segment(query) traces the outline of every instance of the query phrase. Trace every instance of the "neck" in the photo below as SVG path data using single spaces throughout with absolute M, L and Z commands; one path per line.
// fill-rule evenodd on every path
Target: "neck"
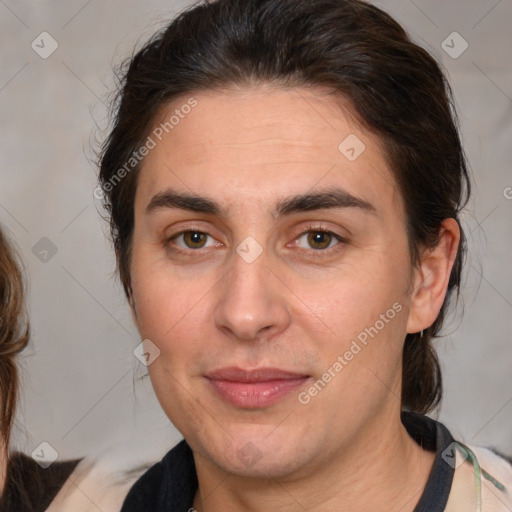
M 247 512 L 263 512 L 276 507 L 284 512 L 323 511 L 339 511 L 341 503 L 345 512 L 400 510 L 406 512 L 413 511 L 425 487 L 434 462 L 435 454 L 424 450 L 411 438 L 402 424 L 398 412 L 392 421 L 375 420 L 364 428 L 358 437 L 337 450 L 323 456 L 320 462 L 308 468 L 307 474 L 291 475 L 285 479 L 268 478 L 257 480 L 226 473 L 194 456 L 199 484 L 199 489 L 194 501 L 194 508 L 199 512 L 219 512 L 227 510 L 235 510 Z

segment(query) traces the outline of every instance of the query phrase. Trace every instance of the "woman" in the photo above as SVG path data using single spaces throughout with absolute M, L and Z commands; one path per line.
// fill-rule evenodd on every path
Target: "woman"
M 2 415 L 0 419 L 0 508 L 1 512 L 74 511 L 102 510 L 107 511 L 118 511 L 128 489 L 140 473 L 141 469 L 128 473 L 120 471 L 119 464 L 92 461 L 87 459 L 79 460 L 56 461 L 49 465 L 41 465 L 33 458 L 18 452 L 9 453 L 9 441 L 16 410 L 18 394 L 18 380 L 17 357 L 25 348 L 29 341 L 29 325 L 25 313 L 23 283 L 23 278 L 18 257 L 13 247 L 0 228 L 0 400 L 2 407 Z
M 510 510 L 512 467 L 502 456 L 457 442 L 445 426 L 425 416 L 441 403 L 441 370 L 431 340 L 440 333 L 450 296 L 459 289 L 465 246 L 459 215 L 469 196 L 469 178 L 452 107 L 450 88 L 436 61 L 412 42 L 397 22 L 376 7 L 359 0 L 220 0 L 200 4 L 186 11 L 155 36 L 129 61 L 116 108 L 113 126 L 100 160 L 100 180 L 110 220 L 120 277 L 145 345 L 151 380 L 160 404 L 185 439 L 136 482 L 124 502 L 122 511 L 309 510 L 439 511 Z
M 29 341 L 29 325 L 25 314 L 23 284 L 23 280 L 16 253 L 0 228 L 0 301 L 1 305 L 0 326 L 0 383 L 2 410 L 0 429 L 1 436 L 0 445 L 2 449 L 0 458 L 1 466 L 0 480 L 2 492 L 0 507 L 1 511 L 20 511 L 45 510 L 56 495 L 68 477 L 78 464 L 78 460 L 54 463 L 46 471 L 32 458 L 20 453 L 10 455 L 8 450 L 10 435 L 15 414 L 18 394 L 18 374 L 16 357 L 25 349 Z

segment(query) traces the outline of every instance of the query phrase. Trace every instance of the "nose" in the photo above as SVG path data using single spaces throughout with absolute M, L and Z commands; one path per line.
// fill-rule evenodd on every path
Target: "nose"
M 219 284 L 218 294 L 218 301 L 214 310 L 214 320 L 217 328 L 233 338 L 246 341 L 250 341 L 263 338 L 270 338 L 283 331 L 289 326 L 291 317 L 287 301 L 287 289 L 268 266 L 269 262 L 264 252 L 254 261 L 249 263 L 235 253 L 230 271 Z

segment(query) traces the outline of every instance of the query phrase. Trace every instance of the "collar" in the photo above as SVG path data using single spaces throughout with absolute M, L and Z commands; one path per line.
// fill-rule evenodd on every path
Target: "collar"
M 191 508 L 198 486 L 197 476 L 192 451 L 188 444 L 183 440 L 167 453 L 163 459 L 148 470 L 134 485 L 129 492 L 124 502 L 121 512 L 143 512 L 149 510 L 156 512 L 187 512 Z M 440 423 L 421 414 L 403 411 L 401 418 L 402 422 L 410 435 L 417 443 L 425 449 L 436 452 L 434 464 L 426 486 L 414 512 L 444 512 L 447 503 L 454 475 L 454 467 L 445 461 L 443 454 L 454 441 L 449 431 Z

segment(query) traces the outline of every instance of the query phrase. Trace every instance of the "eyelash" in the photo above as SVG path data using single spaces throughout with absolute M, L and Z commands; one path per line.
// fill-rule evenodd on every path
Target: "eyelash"
M 314 226 L 310 225 L 293 240 L 297 241 L 305 235 L 312 232 L 317 233 L 322 233 L 329 234 L 339 242 L 332 247 L 329 247 L 325 249 L 306 249 L 300 248 L 300 249 L 310 253 L 316 257 L 320 257 L 326 254 L 330 254 L 334 251 L 339 250 L 339 247 L 349 242 L 343 237 L 337 233 L 319 226 Z M 165 239 L 163 245 L 168 248 L 170 244 L 179 237 L 187 233 L 198 233 L 206 235 L 213 238 L 210 234 L 198 228 L 190 227 Z M 174 245 L 171 250 L 180 254 L 189 255 L 192 253 L 199 253 L 203 252 L 203 248 L 195 249 L 184 249 L 178 246 Z

